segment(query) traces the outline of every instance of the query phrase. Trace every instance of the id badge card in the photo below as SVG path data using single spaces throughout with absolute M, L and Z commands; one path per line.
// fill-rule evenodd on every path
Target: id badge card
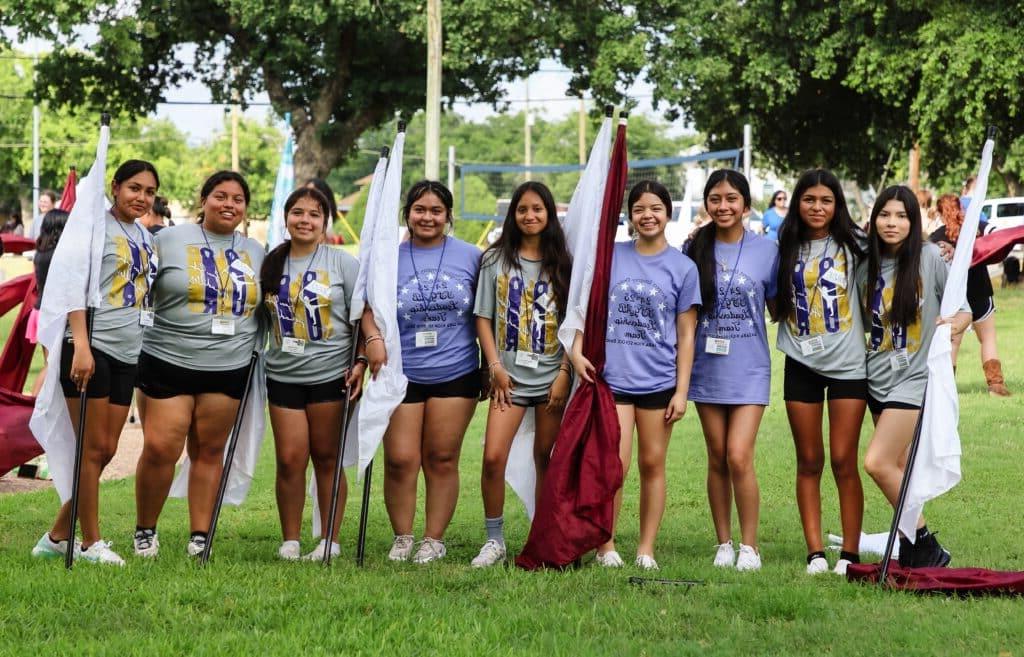
M 892 370 L 896 371 L 900 371 L 909 367 L 910 361 L 909 355 L 906 349 L 897 349 L 890 356 L 890 362 Z
M 289 354 L 302 355 L 304 352 L 306 342 L 305 340 L 293 337 L 282 337 L 282 351 Z
M 809 356 L 824 351 L 825 348 L 822 336 L 819 335 L 800 342 L 801 351 L 804 356 Z
M 846 288 L 846 279 L 844 275 L 835 268 L 829 268 L 822 277 L 823 280 L 838 286 Z
M 150 327 L 154 326 L 155 314 L 153 310 L 141 309 L 139 317 L 139 324 L 144 327 Z
M 418 331 L 415 335 L 415 345 L 417 348 L 432 347 L 436 347 L 438 343 L 437 331 Z
M 706 340 L 705 352 L 710 354 L 721 355 L 728 355 L 730 350 L 730 340 L 723 338 L 707 337 Z
M 233 318 L 225 317 L 215 316 L 212 321 L 211 333 L 217 335 L 222 335 L 233 336 L 235 333 L 235 322 Z
M 314 280 L 307 284 L 305 288 L 308 291 L 320 296 L 330 296 L 330 288 L 318 281 Z
M 515 363 L 517 366 L 521 366 L 532 369 L 536 369 L 540 363 L 540 355 L 532 352 L 516 351 Z

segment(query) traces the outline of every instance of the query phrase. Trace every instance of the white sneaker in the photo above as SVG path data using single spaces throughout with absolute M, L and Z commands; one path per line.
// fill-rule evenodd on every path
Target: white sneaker
M 199 557 L 206 548 L 207 540 L 206 536 L 200 536 L 192 536 L 187 545 L 187 554 L 192 557 Z
M 429 537 L 426 537 L 420 542 L 419 547 L 412 560 L 414 563 L 423 564 L 442 559 L 446 554 L 446 548 L 443 542 Z
M 315 561 L 321 561 L 324 559 L 327 542 L 326 540 L 321 540 L 317 547 L 303 557 L 304 560 Z M 330 542 L 330 554 L 332 558 L 336 556 L 340 555 L 340 545 L 335 542 Z
M 278 557 L 283 560 L 292 561 L 299 560 L 301 557 L 301 547 L 299 541 L 295 540 L 286 540 L 279 546 L 278 553 Z
M 79 552 L 79 558 L 84 561 L 121 566 L 125 565 L 124 560 L 117 554 L 111 550 L 111 543 L 101 540 L 94 543 L 87 548 L 83 549 Z
M 604 553 L 598 552 L 596 554 L 596 562 L 603 567 L 614 568 L 620 568 L 625 564 L 617 551 L 612 550 Z
M 752 547 L 741 543 L 735 566 L 738 571 L 743 571 L 760 570 L 762 565 L 760 556 L 756 550 Z
M 841 558 L 837 562 L 832 572 L 837 575 L 843 576 L 845 577 L 847 573 L 847 567 L 852 563 L 850 560 Z
M 651 555 L 642 554 L 638 554 L 635 561 L 635 565 L 640 568 L 646 570 L 658 570 L 659 566 L 655 560 Z
M 60 541 L 53 541 L 47 531 L 32 549 L 31 553 L 33 557 L 42 558 L 56 558 L 65 556 L 68 544 L 68 540 Z M 80 543 L 77 539 L 74 544 L 74 554 L 76 559 L 80 552 Z
M 736 557 L 736 553 L 731 540 L 718 545 L 713 564 L 717 567 L 728 568 L 733 567 Z
M 407 561 L 412 553 L 414 546 L 414 537 L 411 535 L 400 535 L 395 537 L 393 544 L 388 555 L 389 560 L 394 561 Z
M 816 575 L 826 573 L 829 571 L 828 561 L 823 557 L 818 556 L 811 560 L 808 564 L 806 570 L 807 574 L 812 575 Z
M 476 568 L 489 567 L 501 562 L 505 561 L 507 553 L 505 546 L 494 539 L 488 539 L 484 544 L 477 555 L 471 562 L 471 566 Z
M 159 542 L 157 533 L 153 530 L 147 529 L 141 529 L 135 531 L 133 539 L 134 551 L 136 556 L 148 558 L 154 558 L 158 556 L 159 548 Z

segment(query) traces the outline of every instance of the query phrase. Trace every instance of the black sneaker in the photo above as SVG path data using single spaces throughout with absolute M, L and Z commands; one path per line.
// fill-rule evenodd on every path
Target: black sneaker
M 899 536 L 899 551 L 898 562 L 900 567 L 905 568 L 915 567 L 913 562 L 915 555 L 915 545 L 906 538 L 902 536 Z
M 913 567 L 946 567 L 951 561 L 951 556 L 949 552 L 940 545 L 934 532 L 922 538 L 918 539 L 917 543 L 914 547 L 914 552 Z

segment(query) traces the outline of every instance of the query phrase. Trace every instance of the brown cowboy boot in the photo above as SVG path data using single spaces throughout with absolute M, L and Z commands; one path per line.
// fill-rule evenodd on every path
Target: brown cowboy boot
M 1012 395 L 1005 385 L 1004 378 L 1001 369 L 1001 362 L 997 359 L 991 359 L 983 363 L 983 369 L 988 387 L 989 393 L 994 396 L 1007 397 Z

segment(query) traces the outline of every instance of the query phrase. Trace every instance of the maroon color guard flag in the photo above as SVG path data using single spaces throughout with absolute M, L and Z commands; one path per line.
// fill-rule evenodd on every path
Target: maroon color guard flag
M 76 201 L 76 192 L 77 176 L 75 167 L 71 167 L 68 174 L 61 198 L 56 207 L 66 212 L 71 211 Z
M 623 117 L 618 126 L 605 189 L 593 279 L 583 339 L 583 353 L 596 368 L 595 384 L 582 382 L 566 409 L 545 478 L 528 539 L 515 564 L 525 569 L 565 566 L 612 538 L 614 496 L 622 484 L 623 474 L 619 454 L 620 432 L 613 395 L 602 375 L 605 362 L 605 343 L 611 263 L 615 234 L 619 220 L 628 169 L 626 154 L 626 123 Z
M 981 264 L 989 265 L 1000 263 L 1005 259 L 1016 244 L 1024 243 L 1024 225 L 1013 228 L 996 230 L 975 240 L 972 256 L 971 267 Z

